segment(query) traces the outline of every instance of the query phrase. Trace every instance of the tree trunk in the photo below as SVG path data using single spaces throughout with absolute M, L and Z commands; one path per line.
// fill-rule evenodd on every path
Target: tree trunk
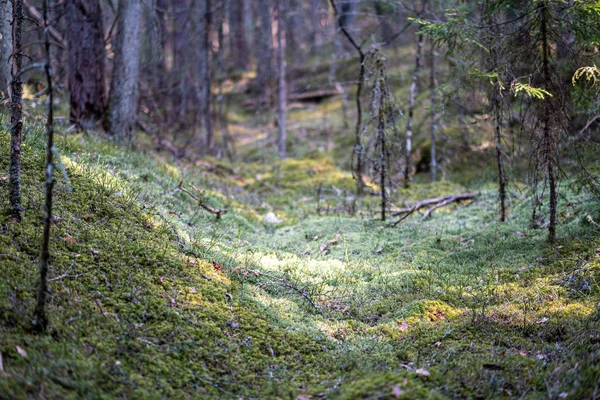
M 321 27 L 321 19 L 320 0 L 310 0 L 309 8 L 310 26 L 309 38 L 310 44 L 311 53 L 315 54 L 320 42 L 321 37 L 320 33 Z
M 69 67 L 68 80 L 70 95 L 70 116 L 71 122 L 75 123 L 86 129 L 93 128 L 97 122 L 102 119 L 106 104 L 106 93 L 104 83 L 105 75 L 104 62 L 105 58 L 104 49 L 104 34 L 100 4 L 99 0 L 72 0 L 65 3 L 65 10 L 67 21 L 68 63 Z
M 52 203 L 54 180 L 54 169 L 53 154 L 54 150 L 53 109 L 53 88 L 51 72 L 50 45 L 50 40 L 48 10 L 48 0 L 44 0 L 43 7 L 44 31 L 44 44 L 46 56 L 44 68 L 47 81 L 47 114 L 46 129 L 47 141 L 45 177 L 46 188 L 45 197 L 45 203 L 44 224 L 42 240 L 42 245 L 40 253 L 40 281 L 38 289 L 36 306 L 35 311 L 35 329 L 39 332 L 44 332 L 48 324 L 48 320 L 45 312 L 45 308 L 47 287 L 47 276 L 50 256 L 49 251 L 50 232 L 52 217 Z
M 506 192 L 505 185 L 506 187 L 502 155 L 502 137 L 501 122 L 500 95 L 500 88 L 495 87 L 492 95 L 495 132 L 496 140 L 496 152 L 498 175 L 498 190 L 500 202 L 500 222 L 506 222 Z
M 286 10 L 285 3 L 281 2 L 278 6 L 278 28 L 277 32 L 278 52 L 278 106 L 278 150 L 280 158 L 286 158 L 287 154 L 286 149 L 286 126 L 287 106 L 286 95 L 287 97 L 286 66 L 286 29 L 285 24 Z
M 118 13 L 119 18 L 116 39 L 114 45 L 115 52 L 114 59 L 113 75 L 109 100 L 107 117 L 105 121 L 105 129 L 114 137 L 131 143 L 133 136 L 133 131 L 136 119 L 138 99 L 138 84 L 140 72 L 140 59 L 142 8 L 142 0 L 119 0 Z
M 543 141 L 542 148 L 549 188 L 549 209 L 548 242 L 552 244 L 555 242 L 556 234 L 557 206 L 557 196 L 554 167 L 554 152 L 555 144 L 552 137 L 551 128 L 551 98 L 545 98 L 543 106 L 542 124 L 543 126 Z M 547 26 L 549 16 L 548 5 L 545 1 L 540 5 L 541 15 L 541 26 L 542 62 L 542 69 L 544 85 L 545 90 L 551 91 L 551 79 L 549 62 L 549 45 L 548 30 Z
M 0 99 L 10 98 L 10 84 L 12 80 L 11 69 L 11 60 L 13 45 L 12 31 L 13 11 L 13 0 L 0 0 Z
M 234 68 L 238 70 L 246 70 L 249 64 L 248 49 L 248 44 L 246 40 L 246 35 L 244 23 L 244 5 L 242 1 L 238 0 L 233 0 L 230 2 L 229 17 L 229 23 L 231 46 L 231 52 Z
M 437 84 L 436 79 L 435 50 L 433 43 L 432 44 L 430 54 L 430 102 L 431 108 L 430 112 L 431 126 L 431 154 L 430 169 L 432 183 L 437 181 L 437 166 L 436 143 L 436 121 L 437 117 L 436 108 L 436 96 L 435 92 Z
M 209 63 L 210 51 L 210 44 L 209 37 L 211 21 L 211 4 L 210 0 L 196 0 L 197 27 L 199 36 L 199 47 L 198 70 L 199 87 L 198 100 L 200 107 L 200 112 L 201 130 L 203 133 L 203 150 L 206 151 L 212 149 L 213 143 L 212 122 L 210 113 L 211 105 L 211 84 Z
M 21 162 L 22 128 L 23 124 L 22 115 L 23 109 L 22 96 L 23 92 L 21 76 L 22 66 L 22 44 L 24 13 L 22 0 L 13 0 L 13 22 L 12 30 L 13 46 L 14 52 L 12 57 L 11 112 L 11 149 L 9 169 L 9 194 L 11 210 L 12 214 L 17 221 L 21 221 L 22 215 L 20 182 L 21 180 Z
M 173 19 L 174 31 L 172 36 L 173 58 L 173 67 L 172 72 L 175 82 L 172 98 L 173 111 L 172 116 L 177 120 L 172 122 L 177 124 L 179 129 L 185 125 L 185 118 L 187 113 L 193 110 L 195 114 L 197 108 L 194 104 L 197 99 L 192 87 L 189 83 L 192 78 L 189 67 L 192 63 L 192 55 L 189 49 L 193 47 L 190 38 L 189 32 L 191 28 L 191 5 L 190 0 L 175 0 L 172 2 L 173 12 Z
M 268 97 L 271 95 L 272 63 L 273 52 L 271 14 L 270 5 L 270 0 L 258 0 L 258 8 L 257 10 L 260 23 L 257 33 L 256 55 L 257 59 L 257 82 L 259 91 Z
M 415 103 L 417 92 L 417 88 L 419 73 L 421 65 L 421 52 L 423 45 L 423 34 L 418 34 L 415 61 L 415 67 L 409 94 L 409 103 L 407 125 L 405 159 L 404 184 L 405 187 L 409 187 L 412 179 L 412 159 L 411 161 L 412 151 L 413 123 Z

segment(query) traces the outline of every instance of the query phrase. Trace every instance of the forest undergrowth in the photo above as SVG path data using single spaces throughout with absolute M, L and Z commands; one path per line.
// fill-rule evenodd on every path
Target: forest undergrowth
M 254 161 L 226 163 L 215 159 L 188 164 L 151 152 L 132 152 L 92 135 L 61 134 L 58 147 L 63 168 L 58 174 L 52 232 L 48 335 L 35 335 L 31 328 L 36 288 L 43 201 L 44 127 L 27 125 L 23 153 L 24 223 L 14 224 L 8 210 L 7 180 L 9 135 L 5 116 L 0 134 L 0 274 L 0 398 L 8 398 L 336 398 L 594 398 L 600 391 L 600 213 L 595 196 L 565 180 L 560 188 L 558 244 L 548 247 L 545 230 L 530 228 L 532 195 L 515 183 L 510 187 L 508 223 L 497 223 L 497 199 L 492 180 L 467 189 L 477 194 L 471 202 L 440 209 L 425 221 L 417 213 L 395 227 L 375 220 L 377 198 L 354 198 L 352 177 L 324 154 L 268 163 Z M 467 188 L 449 180 L 433 184 L 419 183 L 394 195 L 397 206 L 437 195 L 464 192 Z M 177 188 L 180 183 L 212 207 L 229 211 L 220 219 L 202 209 L 195 200 Z M 264 215 L 274 212 L 280 222 L 265 222 Z

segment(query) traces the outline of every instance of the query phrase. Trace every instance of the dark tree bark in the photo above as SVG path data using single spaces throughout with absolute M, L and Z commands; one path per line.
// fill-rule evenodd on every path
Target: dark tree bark
M 0 99 L 2 99 L 10 97 L 10 84 L 12 79 L 11 70 L 11 58 L 13 46 L 12 32 L 13 10 L 12 0 L 0 0 Z
M 240 70 L 246 70 L 249 63 L 249 52 L 244 23 L 244 5 L 242 1 L 238 0 L 232 0 L 230 3 L 229 18 L 230 40 L 231 52 L 234 68 Z
M 99 0 L 71 0 L 66 2 L 65 7 L 67 22 L 67 29 L 66 36 L 68 44 L 68 63 L 69 67 L 68 82 L 70 94 L 70 121 L 78 124 L 85 129 L 93 128 L 97 122 L 102 120 L 106 104 L 106 92 L 104 84 L 105 76 L 104 62 L 105 58 L 104 47 L 104 31 Z
M 284 159 L 287 155 L 286 146 L 286 141 L 287 95 L 286 68 L 286 45 L 287 45 L 285 37 L 287 32 L 285 24 L 286 11 L 287 9 L 284 2 L 278 4 L 278 28 L 277 32 L 278 52 L 278 133 L 278 150 L 280 158 Z
M 551 127 L 551 98 L 544 99 L 542 121 L 543 133 L 542 144 L 543 160 L 545 164 L 549 190 L 549 209 L 548 242 L 552 244 L 555 242 L 556 234 L 557 206 L 557 196 L 554 166 L 555 159 L 554 154 L 555 143 L 552 136 Z M 550 18 L 547 1 L 540 3 L 541 21 L 541 25 L 540 29 L 542 50 L 542 70 L 544 86 L 547 91 L 551 90 L 550 58 L 549 58 L 550 48 L 548 30 L 548 19 Z
M 48 10 L 48 0 L 44 0 L 43 7 L 44 33 L 44 45 L 46 58 L 44 68 L 47 81 L 47 114 L 46 129 L 47 141 L 45 179 L 46 185 L 44 223 L 40 256 L 40 281 L 38 289 L 36 306 L 34 327 L 39 332 L 44 332 L 48 324 L 48 319 L 46 315 L 45 309 L 47 286 L 47 276 L 50 256 L 49 251 L 50 232 L 52 217 L 52 201 L 54 181 L 54 169 L 53 154 L 54 150 L 53 109 L 53 86 L 51 72 L 50 45 L 50 40 Z
M 113 73 L 107 116 L 105 120 L 105 129 L 115 138 L 131 142 L 136 118 L 138 98 L 138 84 L 140 72 L 140 59 L 142 8 L 142 0 L 119 0 L 117 34 L 114 45 L 115 51 Z
M 498 174 L 498 190 L 500 202 L 500 222 L 506 222 L 506 185 L 502 154 L 502 127 L 500 103 L 500 88 L 495 87 L 492 95 L 494 120 L 496 143 L 496 154 Z
M 211 89 L 210 66 L 210 40 L 209 42 L 211 19 L 211 0 L 196 0 L 196 7 L 197 21 L 196 25 L 198 29 L 199 41 L 198 76 L 199 82 L 198 101 L 200 105 L 200 113 L 201 129 L 203 133 L 203 150 L 206 151 L 212 149 L 213 143 L 212 121 L 210 112 L 211 108 Z
M 257 42 L 255 47 L 256 51 L 257 73 L 257 82 L 259 91 L 260 91 L 269 98 L 271 94 L 273 67 L 273 53 L 272 32 L 271 9 L 271 0 L 257 0 L 257 11 L 260 24 L 257 31 Z
M 180 126 L 184 125 L 187 111 L 196 111 L 196 99 L 197 93 L 194 92 L 193 87 L 190 83 L 193 77 L 190 66 L 193 64 L 194 54 L 190 49 L 194 47 L 189 33 L 192 25 L 191 16 L 192 5 L 190 0 L 175 0 L 172 2 L 173 22 L 174 29 L 172 37 L 173 57 L 173 65 L 172 74 L 175 83 L 172 95 L 172 104 L 174 112 L 172 114 L 177 120 L 172 122 Z
M 435 91 L 437 86 L 436 75 L 435 48 L 434 44 L 432 44 L 430 52 L 430 102 L 431 108 L 430 113 L 431 135 L 431 140 L 430 157 L 431 155 L 430 168 L 431 178 L 432 182 L 436 182 L 437 178 L 437 165 L 436 142 L 437 119 L 436 100 L 436 95 Z
M 21 195 L 21 190 L 20 186 L 21 178 L 21 160 L 22 130 L 23 122 L 22 117 L 23 109 L 22 96 L 23 92 L 21 76 L 22 70 L 22 59 L 23 51 L 22 47 L 24 12 L 22 0 L 13 0 L 13 19 L 12 29 L 13 47 L 14 51 L 12 56 L 11 113 L 11 150 L 9 166 L 9 194 L 11 210 L 13 216 L 17 221 L 21 221 L 22 216 Z

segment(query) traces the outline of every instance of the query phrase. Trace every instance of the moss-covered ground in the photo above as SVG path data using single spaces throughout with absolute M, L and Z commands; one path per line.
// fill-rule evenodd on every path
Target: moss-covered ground
M 377 221 L 377 197 L 355 198 L 354 183 L 342 151 L 345 139 L 332 134 L 344 128 L 338 118 L 320 122 L 328 112 L 340 113 L 335 100 L 312 109 L 292 111 L 291 159 L 278 161 L 266 152 L 268 137 L 243 144 L 243 136 L 257 135 L 261 126 L 237 125 L 240 161 L 232 162 L 209 158 L 187 162 L 149 151 L 124 149 L 97 135 L 59 133 L 58 146 L 62 168 L 58 171 L 52 230 L 48 334 L 38 336 L 31 331 L 36 287 L 43 204 L 44 137 L 41 125 L 27 125 L 23 153 L 24 222 L 14 224 L 8 210 L 8 123 L 3 116 L 0 139 L 0 398 L 339 398 L 343 399 L 428 398 L 593 398 L 600 395 L 600 217 L 597 198 L 565 179 L 560 188 L 559 244 L 548 246 L 545 230 L 530 228 L 532 195 L 517 182 L 510 186 L 508 223 L 498 223 L 492 171 L 469 167 L 439 183 L 419 183 L 392 195 L 395 207 L 436 195 L 472 191 L 478 195 L 471 202 L 440 209 L 428 221 L 415 214 L 396 227 Z M 202 210 L 194 200 L 176 188 L 181 180 L 187 188 L 198 187 L 207 205 L 230 210 L 219 220 Z M 278 225 L 262 222 L 269 211 L 283 220 Z

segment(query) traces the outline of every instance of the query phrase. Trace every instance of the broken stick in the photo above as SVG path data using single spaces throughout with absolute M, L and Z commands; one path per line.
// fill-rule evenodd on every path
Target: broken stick
M 187 194 L 191 197 L 196 201 L 197 201 L 199 206 L 205 210 L 215 215 L 216 215 L 216 219 L 220 219 L 223 214 L 227 213 L 227 210 L 222 210 L 214 208 L 204 203 L 204 200 L 202 196 L 198 196 L 194 194 L 187 189 L 183 187 L 183 181 L 180 181 L 179 185 L 178 185 L 177 189 Z M 191 186 L 196 192 L 200 194 L 201 190 L 192 185 Z

